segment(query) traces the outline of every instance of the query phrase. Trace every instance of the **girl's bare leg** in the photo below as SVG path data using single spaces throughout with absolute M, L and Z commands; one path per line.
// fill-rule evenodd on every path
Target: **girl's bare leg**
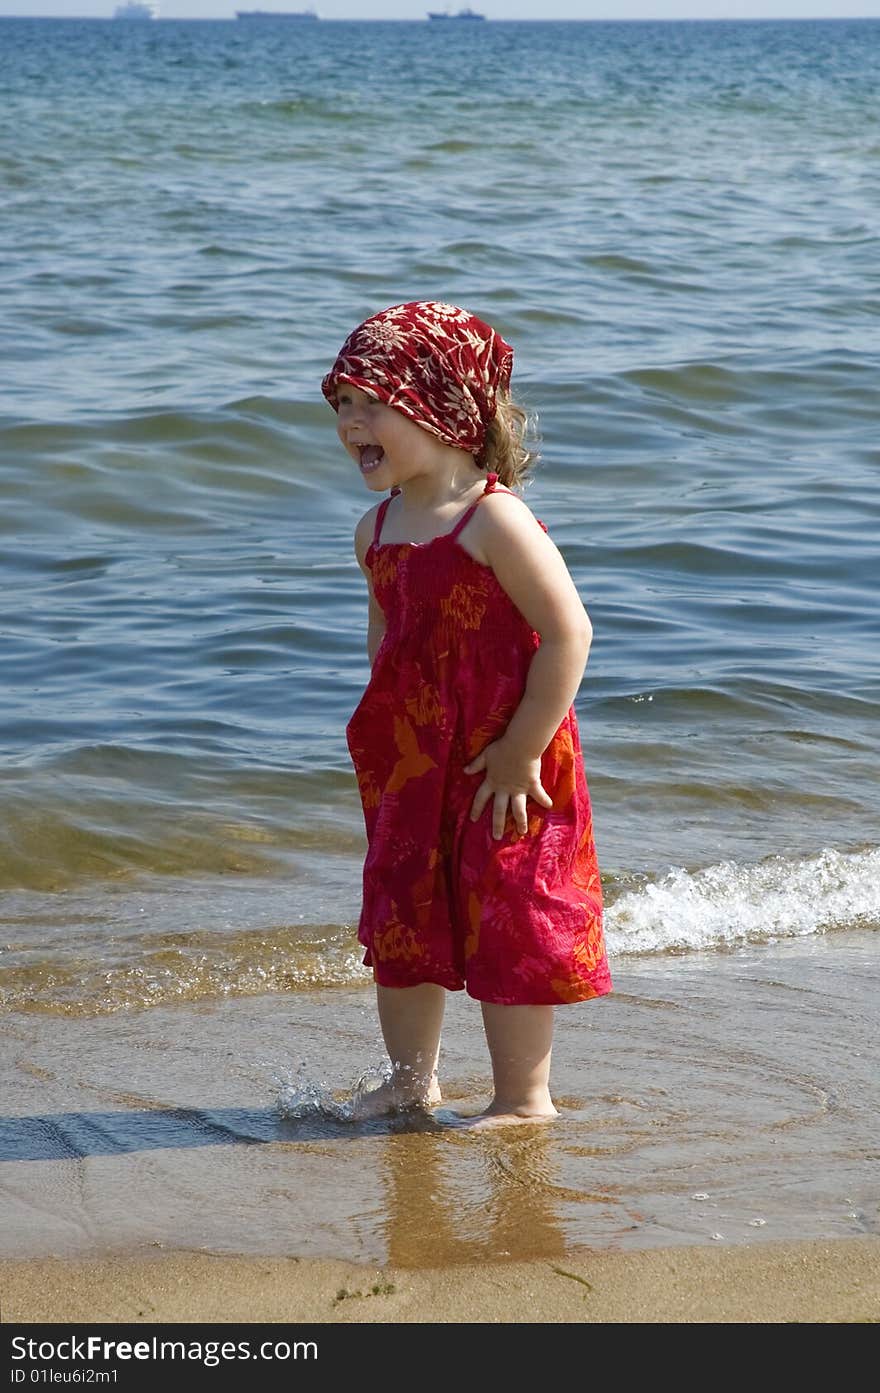
M 385 1044 L 392 1067 L 392 1077 L 377 1089 L 365 1093 L 356 1103 L 357 1114 L 374 1116 L 412 1106 L 432 1106 L 442 1101 L 437 1072 L 441 1032 L 445 1003 L 445 989 L 435 984 L 426 983 L 410 988 L 389 988 L 376 984 L 378 1014 Z
M 468 1119 L 474 1124 L 495 1125 L 545 1120 L 558 1115 L 549 1091 L 549 1082 L 554 1016 L 553 1006 L 505 1005 L 482 1003 L 485 1032 L 493 1069 L 494 1096 L 487 1109 L 478 1118 Z

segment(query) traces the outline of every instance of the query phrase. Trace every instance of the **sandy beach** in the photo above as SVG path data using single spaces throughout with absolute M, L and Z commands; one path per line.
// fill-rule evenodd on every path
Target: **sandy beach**
M 186 1253 L 123 1256 L 100 1260 L 63 1261 L 48 1259 L 0 1263 L 0 1292 L 4 1322 L 11 1323 L 395 1323 L 700 1323 L 873 1322 L 880 1319 L 880 1237 L 826 1243 L 760 1244 L 742 1248 L 689 1247 L 634 1253 L 584 1252 L 560 1260 L 474 1264 L 422 1270 L 363 1266 L 337 1261 L 255 1258 Z

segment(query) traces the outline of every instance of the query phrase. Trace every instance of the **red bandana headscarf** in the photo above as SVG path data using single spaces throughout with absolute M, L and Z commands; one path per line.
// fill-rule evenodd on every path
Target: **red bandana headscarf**
M 370 317 L 347 337 L 330 372 L 323 378 L 322 391 L 334 410 L 338 410 L 338 384 L 345 382 L 399 411 L 444 442 L 474 454 L 480 464 L 488 427 L 495 415 L 497 392 L 509 386 L 514 350 L 489 325 L 467 311 L 450 304 L 426 301 L 395 305 Z

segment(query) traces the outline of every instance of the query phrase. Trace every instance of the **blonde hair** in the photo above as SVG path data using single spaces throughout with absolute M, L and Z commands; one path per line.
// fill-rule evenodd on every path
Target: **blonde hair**
M 496 405 L 496 413 L 487 430 L 482 462 L 486 470 L 497 474 L 500 483 L 512 489 L 522 489 L 529 473 L 540 457 L 536 432 L 536 421 L 532 415 L 512 400 L 506 391 L 498 390 Z

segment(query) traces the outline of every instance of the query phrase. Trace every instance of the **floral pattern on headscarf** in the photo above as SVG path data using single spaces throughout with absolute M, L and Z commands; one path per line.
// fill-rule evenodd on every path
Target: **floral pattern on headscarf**
M 338 385 L 347 383 L 397 410 L 447 444 L 469 451 L 481 463 L 488 427 L 496 413 L 497 393 L 508 388 L 513 364 L 513 350 L 493 328 L 463 308 L 441 302 L 419 301 L 395 305 L 370 317 L 349 334 L 331 369 L 322 380 L 322 391 L 334 410 L 338 410 Z

